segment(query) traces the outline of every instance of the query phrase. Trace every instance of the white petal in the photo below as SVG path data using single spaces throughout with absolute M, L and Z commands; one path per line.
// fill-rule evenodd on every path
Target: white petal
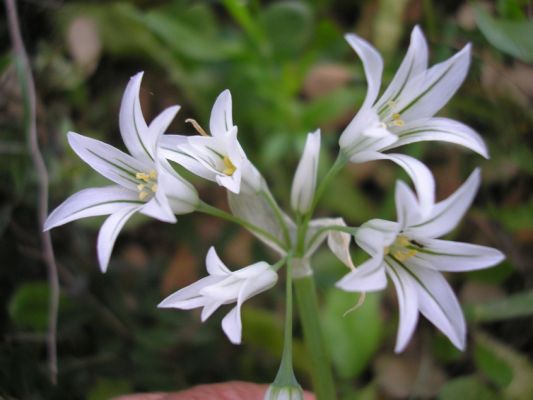
M 176 214 L 184 214 L 189 213 L 195 210 L 199 203 L 199 199 L 197 191 L 190 183 L 186 181 L 172 169 L 173 168 L 167 162 L 161 163 L 158 169 L 158 191 L 163 191 L 168 201 L 171 210 Z
M 434 205 L 435 193 L 435 183 L 432 175 L 429 169 L 423 163 L 412 157 L 402 154 L 385 154 L 377 152 L 368 152 L 364 153 L 360 153 L 359 156 L 366 161 L 384 159 L 392 161 L 404 169 L 404 170 L 411 178 L 416 189 L 419 201 L 419 205 L 418 205 L 420 214 L 424 216 L 428 215 Z
M 148 128 L 143 116 L 140 104 L 139 93 L 143 75 L 142 71 L 131 78 L 127 86 L 123 96 L 119 114 L 119 121 L 120 131 L 124 142 L 130 153 L 136 158 L 146 162 L 154 159 L 153 145 L 148 133 Z
M 404 269 L 393 261 L 390 257 L 386 257 L 388 274 L 395 286 L 399 305 L 399 325 L 395 349 L 395 352 L 398 353 L 404 350 L 414 332 L 418 319 L 418 310 L 419 304 L 418 302 L 417 291 L 414 280 Z
M 308 134 L 304 150 L 302 156 L 295 173 L 293 180 L 291 192 L 291 205 L 293 210 L 301 214 L 305 214 L 310 208 L 312 204 L 316 187 L 317 176 L 320 148 L 320 130 L 316 130 L 315 132 Z
M 232 175 L 218 174 L 215 177 L 216 182 L 221 186 L 225 187 L 228 190 L 233 193 L 238 194 L 240 193 L 241 179 L 242 175 L 240 170 L 236 170 Z
M 384 248 L 393 243 L 400 231 L 400 227 L 398 223 L 379 219 L 373 219 L 363 224 L 357 231 L 355 235 L 355 241 L 361 248 L 371 256 L 375 256 L 382 253 Z
M 204 306 L 201 313 L 201 321 L 204 322 L 223 304 L 222 302 L 215 300 L 209 300 Z
M 356 150 L 351 149 L 362 133 L 364 129 L 378 122 L 377 114 L 371 108 L 377 97 L 380 87 L 383 68 L 383 62 L 379 53 L 368 42 L 354 34 L 349 34 L 344 37 L 362 60 L 366 79 L 368 85 L 366 97 L 356 115 L 343 132 L 340 138 L 339 142 L 341 149 L 348 151 L 348 154 L 352 154 Z
M 106 272 L 113 247 L 117 237 L 125 223 L 135 212 L 139 210 L 139 205 L 135 205 L 133 206 L 126 206 L 112 214 L 108 217 L 101 227 L 98 235 L 97 244 L 97 250 L 100 267 L 102 272 Z
M 470 59 L 471 47 L 469 43 L 459 52 L 449 59 L 432 67 L 424 74 L 418 76 L 409 84 L 416 88 L 404 97 L 398 105 L 397 112 L 401 114 L 403 120 L 407 122 L 426 117 L 431 117 L 443 107 L 455 93 L 465 79 L 468 70 Z
M 199 280 L 173 293 L 160 302 L 158 306 L 160 308 L 172 308 L 189 309 L 203 306 L 205 303 L 205 299 L 193 307 L 189 307 L 187 302 L 192 299 L 201 298 L 199 292 L 206 287 L 216 284 L 221 281 L 220 277 L 210 275 Z
M 423 141 L 442 141 L 461 145 L 474 151 L 486 158 L 489 158 L 486 145 L 478 133 L 469 127 L 457 121 L 445 118 L 430 118 L 412 121 L 396 131 L 399 137 L 397 141 L 384 149 L 382 150 L 387 150 L 411 143 Z
M 355 292 L 377 291 L 386 287 L 387 283 L 383 258 L 383 254 L 374 256 L 347 274 L 334 285 L 344 291 Z
M 419 266 L 414 260 L 410 258 L 408 268 L 416 277 L 419 307 L 422 314 L 447 336 L 458 349 L 464 350 L 466 337 L 466 326 L 463 314 L 460 306 L 453 291 L 445 279 L 439 272 Z
M 395 193 L 396 211 L 400 230 L 404 230 L 407 226 L 413 225 L 420 222 L 421 216 L 418 209 L 418 200 L 415 195 L 407 185 L 402 181 L 397 181 Z
M 362 106 L 361 109 L 362 110 L 373 105 L 376 99 L 380 88 L 383 69 L 383 61 L 376 49 L 365 40 L 354 34 L 348 34 L 344 37 L 362 60 L 366 79 L 368 86 L 366 97 Z
M 157 154 L 157 147 L 162 136 L 176 115 L 180 108 L 179 104 L 167 108 L 162 112 L 150 123 L 148 127 L 147 141 L 149 143 L 151 154 Z
M 476 169 L 459 189 L 446 199 L 436 204 L 435 205 L 428 216 L 421 222 L 408 228 L 409 234 L 420 238 L 432 238 L 439 237 L 454 229 L 470 206 L 479 187 L 481 179 L 480 176 L 480 170 Z
M 228 191 L 228 201 L 230 209 L 234 215 L 256 226 L 267 232 L 277 239 L 283 244 L 285 241 L 283 231 L 272 209 L 261 193 L 252 194 L 243 192 L 238 195 Z M 258 238 L 281 255 L 285 255 L 285 250 L 267 237 L 256 232 L 250 231 Z M 287 215 L 283 214 L 282 216 L 289 230 L 295 231 L 295 225 Z
M 376 108 L 379 109 L 390 101 L 397 102 L 405 88 L 409 86 L 409 81 L 414 77 L 422 73 L 427 69 L 428 57 L 428 52 L 427 43 L 421 29 L 416 25 L 411 34 L 410 44 L 407 52 L 400 66 L 388 87 L 376 105 Z
M 324 227 L 333 225 L 346 226 L 346 224 L 342 218 L 318 218 L 310 221 L 306 235 L 306 252 L 304 256 L 306 258 L 310 258 L 318 248 L 328 236 L 329 232 L 325 231 L 320 234 L 316 237 L 312 243 L 309 241 L 316 236 L 315 235 L 318 230 Z
M 111 146 L 98 140 L 83 136 L 73 132 L 69 132 L 67 136 L 70 145 L 80 158 L 102 175 L 120 185 L 135 191 L 138 183 L 135 177 L 137 172 L 146 172 L 147 165 Z
M 164 222 L 172 223 L 176 223 L 176 218 L 163 191 L 158 189 L 155 194 L 140 210 L 141 213 Z
M 499 264 L 506 257 L 498 250 L 490 247 L 459 242 L 434 239 L 427 239 L 419 241 L 424 247 L 422 251 L 418 252 L 414 258 L 423 260 L 432 268 L 442 271 L 447 271 L 456 272 L 483 269 Z
M 222 320 L 222 327 L 224 332 L 230 341 L 234 344 L 240 344 L 242 337 L 242 324 L 240 312 L 240 304 L 232 309 Z
M 328 246 L 333 253 L 340 260 L 349 268 L 353 270 L 355 269 L 350 252 L 350 246 L 352 237 L 349 233 L 335 230 L 331 230 L 328 234 L 328 241 L 327 239 Z M 341 225 L 346 226 L 344 219 L 340 218 Z
M 231 274 L 231 272 L 225 265 L 221 260 L 216 252 L 215 247 L 211 246 L 208 251 L 206 258 L 206 265 L 208 273 L 212 275 L 224 277 Z
M 74 220 L 88 217 L 111 214 L 129 205 L 138 205 L 143 204 L 139 201 L 137 192 L 116 185 L 106 187 L 85 189 L 74 194 L 68 198 L 49 215 L 44 225 L 44 230 L 48 230 Z
M 230 91 L 226 89 L 218 96 L 215 102 L 211 113 L 210 122 L 210 132 L 213 137 L 223 136 L 233 127 L 232 114 L 232 100 Z

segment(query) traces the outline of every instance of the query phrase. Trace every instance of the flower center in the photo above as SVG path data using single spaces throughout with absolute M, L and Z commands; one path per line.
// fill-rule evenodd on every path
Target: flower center
M 147 173 L 145 172 L 137 172 L 135 178 L 140 182 L 137 186 L 139 193 L 139 199 L 143 201 L 154 194 L 158 190 L 157 179 L 157 174 L 156 170 L 152 170 Z
M 387 254 L 399 261 L 405 261 L 417 254 L 418 252 L 413 242 L 403 235 L 398 235 L 394 242 L 389 246 L 385 247 L 385 254 Z
M 224 156 L 223 159 L 224 166 L 226 167 L 222 172 L 227 175 L 230 176 L 234 175 L 233 174 L 236 170 L 237 169 L 228 156 Z

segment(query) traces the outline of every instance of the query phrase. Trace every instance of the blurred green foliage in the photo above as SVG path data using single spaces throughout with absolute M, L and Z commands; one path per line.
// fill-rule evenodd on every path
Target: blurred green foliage
M 368 296 L 361 307 L 343 316 L 359 298 L 335 290 L 332 284 L 346 271 L 326 252 L 318 252 L 314 264 L 323 307 L 321 315 L 342 399 L 423 398 L 456 399 L 532 399 L 533 353 L 532 191 L 533 147 L 531 104 L 533 96 L 531 1 L 505 0 L 480 4 L 461 1 L 255 1 L 76 1 L 20 2 L 23 31 L 32 58 L 38 93 L 38 130 L 51 178 L 50 206 L 55 206 L 76 190 L 104 183 L 68 149 L 65 134 L 69 129 L 116 144 L 120 142 L 117 123 L 120 98 L 128 78 L 141 69 L 146 71 L 140 98 L 147 120 L 170 103 L 183 105 L 172 132 L 192 132 L 182 121 L 191 116 L 207 126 L 212 101 L 225 87 L 232 91 L 234 115 L 244 149 L 265 175 L 275 195 L 288 205 L 290 181 L 307 133 L 319 127 L 323 130 L 322 174 L 336 154 L 338 136 L 359 107 L 367 90 L 360 62 L 343 39 L 344 32 L 357 32 L 374 43 L 385 53 L 385 82 L 390 80 L 405 51 L 411 26 L 419 23 L 429 38 L 432 62 L 440 61 L 471 40 L 475 51 L 469 76 L 460 92 L 441 114 L 462 120 L 480 132 L 490 146 L 491 160 L 485 161 L 458 148 L 440 144 L 408 146 L 405 151 L 426 161 L 436 175 L 439 199 L 452 192 L 476 164 L 483 166 L 484 182 L 472 212 L 450 238 L 499 247 L 508 257 L 504 265 L 484 272 L 449 276 L 469 317 L 470 344 L 466 353 L 459 352 L 423 320 L 407 353 L 393 357 L 397 307 L 393 292 Z M 231 266 L 274 257 L 238 228 L 194 215 L 182 217 L 176 226 L 139 218 L 128 225 L 118 241 L 108 274 L 101 276 L 96 265 L 95 237 L 101 218 L 73 223 L 53 231 L 63 290 L 58 335 L 60 384 L 55 388 L 46 381 L 44 342 L 48 296 L 36 222 L 36 178 L 25 150 L 20 91 L 14 74 L 7 33 L 2 25 L 0 63 L 1 197 L 0 215 L 1 289 L 0 398 L 104 399 L 124 392 L 178 390 L 197 384 L 238 379 L 265 383 L 273 380 L 282 346 L 283 284 L 253 300 L 243 308 L 244 346 L 229 345 L 220 328 L 221 312 L 202 325 L 197 313 L 159 310 L 154 307 L 166 294 L 204 275 L 203 259 L 209 246 L 214 244 Z M 347 221 L 356 225 L 372 217 L 394 217 L 393 182 L 403 174 L 384 162 L 352 166 L 334 182 L 320 212 L 343 215 Z M 300 381 L 308 388 L 306 351 L 296 325 L 295 362 Z M 196 181 L 203 198 L 224 208 L 224 192 L 204 182 Z M 354 250 L 354 258 L 361 262 L 362 252 Z

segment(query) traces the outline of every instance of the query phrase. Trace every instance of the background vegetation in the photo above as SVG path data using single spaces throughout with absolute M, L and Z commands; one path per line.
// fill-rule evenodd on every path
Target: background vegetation
M 411 28 L 419 23 L 429 39 L 432 63 L 445 59 L 469 41 L 474 45 L 472 65 L 464 86 L 441 114 L 463 121 L 480 132 L 490 146 L 490 161 L 456 147 L 433 143 L 408 146 L 405 151 L 428 162 L 437 178 L 439 199 L 453 192 L 477 164 L 483 166 L 483 184 L 472 210 L 450 238 L 497 247 L 508 256 L 504 264 L 486 271 L 448 276 L 466 311 L 469 328 L 468 349 L 461 354 L 424 319 L 405 354 L 392 353 L 398 318 L 394 290 L 367 296 L 363 307 L 343 318 L 343 313 L 357 302 L 357 296 L 340 292 L 331 286 L 346 270 L 326 252 L 318 252 L 314 264 L 322 302 L 323 321 L 342 399 L 438 398 L 443 399 L 533 399 L 533 254 L 532 145 L 533 47 L 532 4 L 525 0 L 500 0 L 483 4 L 454 0 L 309 1 L 88 1 L 19 1 L 24 38 L 31 56 L 38 94 L 38 133 L 50 174 L 50 203 L 52 208 L 78 189 L 105 183 L 68 148 L 65 132 L 72 130 L 122 146 L 118 130 L 118 106 L 128 78 L 140 70 L 146 71 L 141 93 L 144 114 L 148 120 L 165 107 L 177 103 L 182 106 L 171 132 L 193 132 L 183 121 L 190 116 L 207 125 L 211 104 L 222 89 L 230 88 L 234 101 L 234 117 L 244 149 L 264 174 L 277 198 L 288 204 L 290 183 L 307 131 L 323 128 L 322 167 L 327 167 L 337 151 L 338 136 L 361 104 L 366 88 L 360 61 L 343 39 L 344 32 L 356 32 L 372 41 L 385 54 L 385 82 L 389 81 L 406 51 Z M 95 236 L 101 220 L 95 218 L 69 224 L 53 231 L 62 289 L 58 334 L 59 386 L 51 386 L 47 379 L 44 341 L 47 317 L 48 291 L 36 220 L 36 177 L 25 146 L 22 104 L 3 13 L 0 26 L 0 199 L 0 304 L 0 398 L 104 399 L 128 392 L 178 390 L 200 383 L 234 380 L 272 382 L 282 346 L 283 284 L 248 302 L 244 308 L 244 344 L 236 348 L 227 341 L 220 329 L 221 311 L 202 325 L 198 313 L 156 309 L 156 304 L 169 293 L 205 275 L 204 259 L 208 246 L 215 245 L 229 265 L 242 266 L 259 259 L 274 260 L 274 256 L 239 228 L 196 214 L 181 217 L 175 226 L 139 217 L 128 224 L 116 244 L 108 274 L 101 274 L 96 263 Z M 332 186 L 321 208 L 357 225 L 373 217 L 394 218 L 393 183 L 403 173 L 390 164 L 379 162 L 351 166 Z M 309 389 L 306 355 L 297 325 L 295 361 L 300 382 Z M 226 208 L 223 189 L 197 180 L 202 198 Z

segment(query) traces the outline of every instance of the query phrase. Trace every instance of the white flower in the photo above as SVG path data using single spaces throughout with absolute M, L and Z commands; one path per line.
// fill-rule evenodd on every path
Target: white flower
M 386 159 L 399 164 L 411 176 L 418 192 L 423 186 L 432 185 L 426 166 L 411 157 L 399 154 L 386 154 L 382 152 L 410 143 L 424 141 L 443 141 L 462 145 L 488 158 L 487 148 L 479 135 L 466 125 L 450 119 L 433 117 L 450 99 L 464 80 L 468 69 L 470 57 L 470 44 L 466 45 L 463 49 L 447 60 L 428 68 L 428 53 L 426 41 L 420 29 L 416 26 L 412 31 L 410 45 L 406 55 L 392 81 L 379 100 L 376 101 L 381 85 L 383 62 L 379 53 L 366 41 L 353 34 L 346 35 L 346 39 L 362 60 L 368 85 L 366 97 L 358 113 L 342 133 L 339 142 L 342 151 L 354 162 L 358 163 L 371 160 Z M 434 201 L 432 187 L 424 192 L 429 197 L 420 199 L 424 208 Z
M 263 399 L 266 400 L 304 400 L 304 394 L 302 388 L 296 383 L 293 385 L 279 386 L 275 384 L 271 384 L 267 390 Z
M 419 202 L 411 190 L 402 182 L 397 182 L 396 193 L 396 206 L 398 222 L 375 219 L 363 224 L 357 231 L 355 239 L 359 246 L 372 257 L 337 282 L 336 286 L 347 291 L 373 291 L 382 289 L 387 285 L 386 274 L 390 277 L 396 288 L 400 311 L 400 319 L 395 351 L 400 352 L 405 348 L 416 326 L 419 311 L 449 338 L 456 347 L 463 350 L 465 346 L 466 326 L 460 306 L 451 288 L 439 271 L 459 272 L 486 268 L 497 264 L 505 258 L 501 252 L 490 247 L 436 239 L 454 229 L 470 205 L 480 184 L 480 172 L 476 169 L 468 179 L 454 194 L 433 206 L 428 216 L 422 216 Z
M 169 107 L 156 117 L 149 126 L 145 123 L 140 106 L 139 95 L 142 73 L 139 73 L 130 79 L 122 100 L 119 118 L 120 130 L 123 140 L 131 155 L 125 153 L 103 142 L 71 132 L 68 133 L 68 141 L 73 150 L 90 166 L 116 184 L 104 187 L 86 189 L 74 194 L 66 200 L 51 213 L 45 222 L 44 229 L 47 230 L 77 219 L 101 215 L 110 215 L 99 231 L 97 246 L 100 269 L 106 271 L 114 243 L 120 231 L 128 219 L 137 211 L 165 222 L 176 222 L 175 214 L 191 213 L 199 202 L 195 189 L 175 172 L 159 154 L 159 139 L 179 110 L 179 106 Z
M 230 271 L 219 258 L 214 248 L 210 247 L 206 259 L 206 264 L 209 275 L 169 296 L 160 303 L 158 307 L 168 308 L 189 309 L 203 307 L 201 318 L 203 322 L 217 310 L 223 304 L 238 303 L 222 320 L 222 327 L 229 340 L 235 344 L 241 344 L 242 326 L 240 312 L 243 302 L 255 295 L 267 290 L 274 286 L 278 278 L 277 273 L 265 262 L 258 262 L 234 272 Z
M 166 158 L 176 162 L 193 173 L 203 178 L 216 182 L 234 193 L 239 193 L 244 182 L 247 190 L 258 191 L 263 180 L 259 173 L 247 158 L 237 138 L 237 129 L 232 120 L 232 101 L 230 91 L 225 89 L 216 100 L 211 113 L 210 122 L 210 137 L 194 120 L 190 120 L 201 135 L 197 136 L 165 135 L 162 140 Z
M 294 176 L 291 193 L 291 205 L 293 210 L 301 214 L 305 214 L 311 207 L 316 187 L 317 172 L 320 148 L 320 129 L 312 133 L 308 134 L 304 150 L 300 161 Z

